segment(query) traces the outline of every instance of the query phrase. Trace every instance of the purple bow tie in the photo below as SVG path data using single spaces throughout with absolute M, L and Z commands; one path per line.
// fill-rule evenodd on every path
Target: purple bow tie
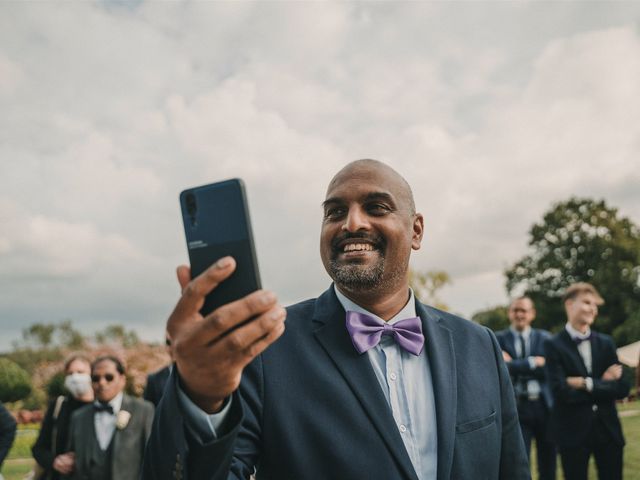
M 398 345 L 410 353 L 416 356 L 420 355 L 424 345 L 424 336 L 422 332 L 422 326 L 420 317 L 413 317 L 401 320 L 392 325 L 362 313 L 351 311 L 347 311 L 346 316 L 346 326 L 356 350 L 361 354 L 374 347 L 380 342 L 382 335 L 386 335 L 393 336 Z

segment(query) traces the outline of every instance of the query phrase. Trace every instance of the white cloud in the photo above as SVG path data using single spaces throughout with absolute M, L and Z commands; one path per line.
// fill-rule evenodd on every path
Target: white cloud
M 329 179 L 346 161 L 369 156 L 387 161 L 407 177 L 426 220 L 426 238 L 413 263 L 418 269 L 446 269 L 456 282 L 443 295 L 454 310 L 467 314 L 505 300 L 501 271 L 525 252 L 527 228 L 554 202 L 575 195 L 603 197 L 640 222 L 638 151 L 640 147 L 640 38 L 630 19 L 640 18 L 640 6 L 633 4 L 498 4 L 376 3 L 144 2 L 134 5 L 81 2 L 60 10 L 55 4 L 6 2 L 0 5 L 0 253 L 1 317 L 26 323 L 38 320 L 73 316 L 95 326 L 119 319 L 148 332 L 160 327 L 176 296 L 173 266 L 186 258 L 178 207 L 178 192 L 184 188 L 234 176 L 246 179 L 263 281 L 287 302 L 315 295 L 329 283 L 318 256 L 320 205 Z M 29 293 L 15 281 L 29 278 Z

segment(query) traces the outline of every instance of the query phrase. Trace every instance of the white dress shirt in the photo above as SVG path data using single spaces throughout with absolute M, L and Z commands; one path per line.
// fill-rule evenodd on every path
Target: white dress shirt
M 591 376 L 592 372 L 592 356 L 591 341 L 582 341 L 577 346 L 578 351 L 583 361 L 589 376 L 585 378 L 586 390 L 590 392 L 593 390 L 593 380 Z M 579 339 L 581 340 L 589 338 L 591 334 L 589 326 L 584 334 L 580 332 L 567 323 L 565 328 L 573 340 Z
M 107 450 L 108 447 L 115 432 L 116 427 L 117 415 L 121 408 L 123 397 L 123 393 L 121 392 L 108 403 L 113 409 L 113 414 L 106 411 L 95 412 L 94 417 L 94 425 L 97 438 L 99 445 L 102 450 Z M 97 400 L 93 404 L 100 404 Z
M 389 336 L 383 335 L 379 344 L 366 352 L 380 386 L 390 407 L 401 437 L 414 468 L 420 480 L 429 480 L 437 477 L 437 421 L 431 371 L 425 347 L 418 357 L 404 350 Z M 414 293 L 410 290 L 409 300 L 403 309 L 386 323 L 393 324 L 403 319 L 416 316 Z M 343 295 L 334 287 L 338 299 L 346 311 L 354 311 L 367 314 L 384 323 L 384 320 L 359 306 Z

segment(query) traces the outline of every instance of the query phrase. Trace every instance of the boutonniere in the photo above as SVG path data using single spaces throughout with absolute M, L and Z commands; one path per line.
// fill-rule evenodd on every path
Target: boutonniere
M 116 426 L 119 430 L 125 429 L 128 424 L 131 417 L 131 413 L 127 411 L 123 410 L 121 410 L 117 413 Z

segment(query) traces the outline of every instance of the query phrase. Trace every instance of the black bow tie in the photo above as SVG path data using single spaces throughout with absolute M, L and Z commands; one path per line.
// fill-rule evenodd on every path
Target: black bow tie
M 589 335 L 583 338 L 576 337 L 572 338 L 576 345 L 580 345 L 582 342 L 586 341 L 590 341 L 592 337 L 592 335 L 590 332 Z
M 95 413 L 100 412 L 106 412 L 112 414 L 114 413 L 113 408 L 110 404 L 100 403 L 94 403 L 93 405 Z

